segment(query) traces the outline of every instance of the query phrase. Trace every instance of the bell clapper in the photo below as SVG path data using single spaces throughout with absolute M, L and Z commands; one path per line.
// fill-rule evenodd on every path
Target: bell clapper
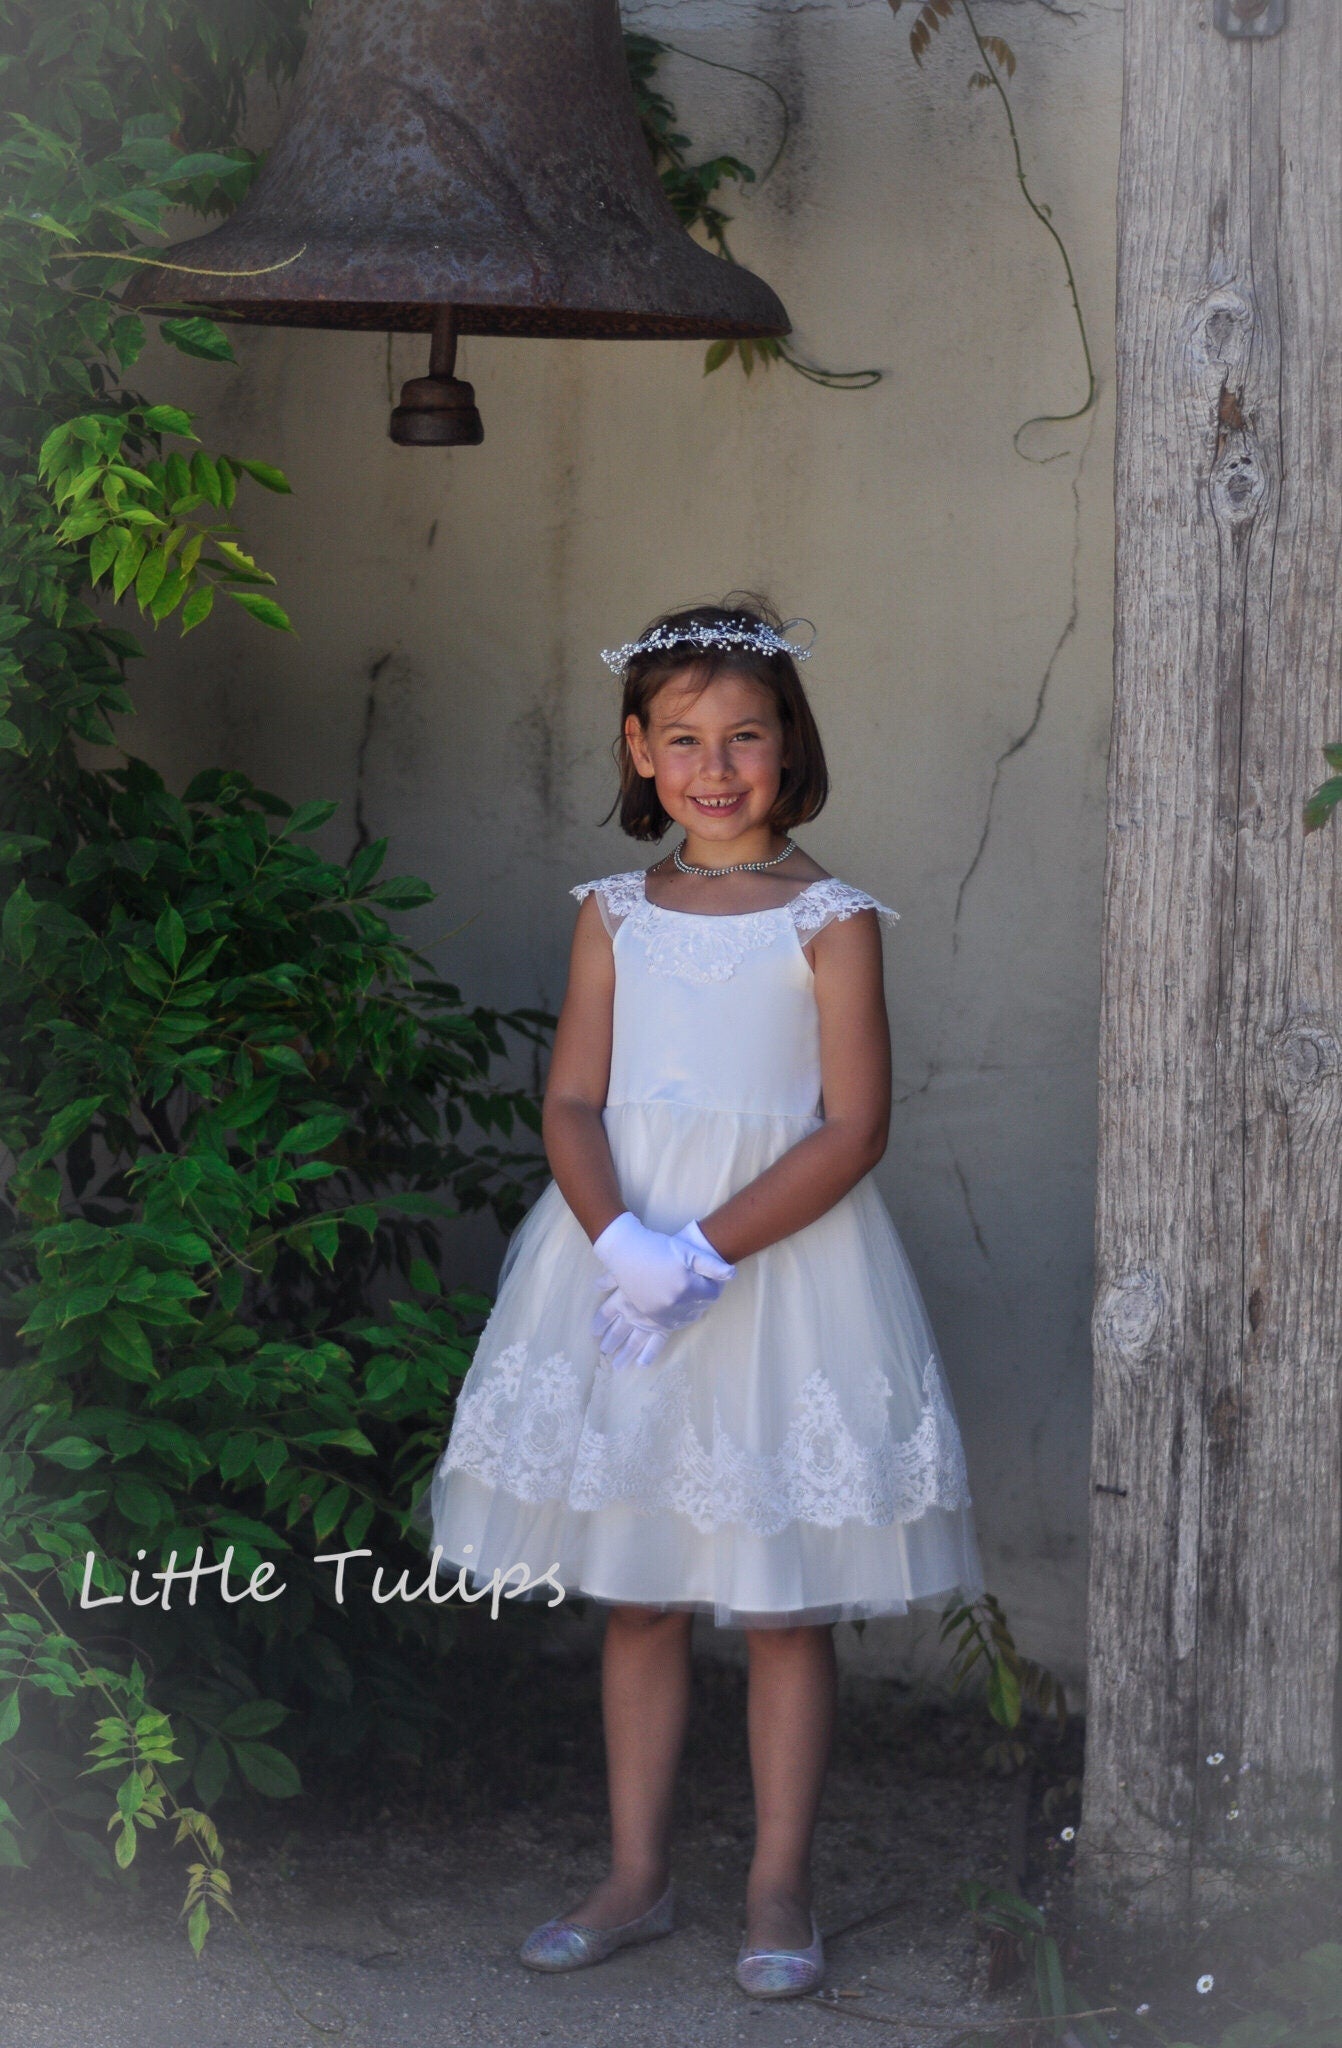
M 457 342 L 456 314 L 453 305 L 436 307 L 431 337 L 429 375 L 409 380 L 403 385 L 399 404 L 392 412 L 389 431 L 392 439 L 400 445 L 426 446 L 477 445 L 483 440 L 483 426 L 475 404 L 473 386 L 454 377 Z

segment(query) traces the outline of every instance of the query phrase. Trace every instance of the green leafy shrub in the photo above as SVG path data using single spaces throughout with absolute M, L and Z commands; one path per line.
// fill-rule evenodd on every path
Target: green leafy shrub
M 520 1216 L 539 1171 L 535 1101 L 490 1074 L 510 1042 L 544 1039 L 550 1019 L 467 1007 L 388 922 L 429 898 L 422 882 L 380 879 L 384 844 L 332 861 L 311 842 L 333 806 L 290 807 L 236 775 L 210 770 L 177 797 L 145 763 L 92 767 L 88 746 L 111 746 L 136 641 L 106 617 L 108 598 L 191 631 L 221 592 L 267 626 L 289 626 L 231 518 L 240 487 L 289 488 L 269 464 L 200 448 L 189 415 L 129 388 L 145 329 L 118 303 L 141 241 L 177 203 L 215 212 L 242 195 L 256 164 L 233 140 L 248 76 L 291 71 L 303 35 L 304 0 L 0 0 L 5 72 L 0 171 L 0 856 L 9 884 L 0 937 L 0 1135 L 10 1151 L 3 1299 L 12 1335 L 0 1398 L 0 1862 L 20 1867 L 61 1843 L 104 1876 L 131 1865 L 141 1830 L 169 1824 L 199 1853 L 188 1874 L 189 1937 L 198 1949 L 229 1888 L 209 1807 L 231 1788 L 292 1794 L 304 1754 L 413 1753 L 442 1708 L 433 1681 L 445 1611 L 399 1599 L 341 1601 L 318 1552 L 366 1547 L 423 1575 L 421 1546 L 403 1542 L 409 1505 L 438 1447 L 486 1300 L 442 1285 L 442 1222 L 456 1210 L 488 1207 L 506 1228 Z M 189 310 L 161 330 L 186 355 L 228 361 L 227 335 Z M 176 1585 L 165 1609 L 144 1602 L 174 1554 L 216 1568 L 193 1605 Z M 252 1572 L 270 1566 L 284 1598 L 236 1598 Z
M 470 1011 L 392 931 L 382 912 L 424 900 L 424 884 L 376 879 L 384 847 L 329 862 L 301 837 L 334 807 L 289 808 L 238 777 L 208 772 L 177 800 L 142 762 L 121 770 L 80 779 L 86 805 L 59 881 L 32 876 L 11 892 L 3 920 L 9 1086 L 0 1113 L 15 1160 L 7 1266 L 26 1354 L 0 1381 L 0 1573 L 15 1581 L 18 1611 L 33 1573 L 77 1589 L 92 1548 L 94 1594 L 122 1593 L 140 1551 L 145 1595 L 155 1565 L 231 1559 L 241 1583 L 269 1558 L 287 1590 L 274 1605 L 204 1603 L 136 1613 L 133 1642 L 155 1671 L 154 1706 L 171 1714 L 186 1780 L 206 1807 L 237 1777 L 265 1791 L 295 1790 L 302 1752 L 354 1753 L 367 1741 L 410 1755 L 437 1712 L 428 1655 L 442 1639 L 436 1615 L 411 1604 L 341 1604 L 321 1551 L 394 1548 L 435 1451 L 485 1300 L 438 1290 L 439 1190 L 514 1221 L 540 1168 L 534 1149 L 459 1145 L 464 1123 L 504 1139 L 538 1124 L 534 1100 L 488 1079 L 506 1029 L 541 1037 L 545 1016 Z M 53 1752 L 82 1707 L 74 1664 L 32 1672 L 29 1634 L 0 1640 L 0 1658 L 53 1699 L 35 1734 Z M 81 1808 L 63 1809 L 48 1765 L 39 1796 L 21 1775 L 4 1789 L 30 1849 L 55 1825 L 70 1838 Z M 404 1275 L 415 1291 L 370 1319 L 367 1302 Z M 256 1739 L 284 1717 L 293 1722 L 284 1753 Z

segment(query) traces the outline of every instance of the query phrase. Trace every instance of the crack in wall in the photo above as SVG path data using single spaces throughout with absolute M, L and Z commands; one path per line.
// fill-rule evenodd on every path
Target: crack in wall
M 377 711 L 376 685 L 392 656 L 389 651 L 373 660 L 367 671 L 369 686 L 366 698 L 361 734 L 356 753 L 353 807 L 356 832 L 348 857 L 350 861 L 372 841 L 364 809 L 364 786 L 367 757 Z
M 1085 442 L 1071 483 L 1073 502 L 1073 532 L 1070 567 L 1070 602 L 1068 615 L 1055 643 L 1039 683 L 1033 714 L 1026 728 L 1013 739 L 996 759 L 987 801 L 982 832 L 973 857 L 959 885 L 952 925 L 952 954 L 958 952 L 960 916 L 966 889 L 983 855 L 990 833 L 994 802 L 1004 764 L 1027 744 L 1039 726 L 1050 681 L 1064 647 L 1075 631 L 1079 617 L 1079 567 L 1081 536 L 1081 508 L 1080 481 L 1093 436 L 1097 410 L 1093 408 Z
M 973 1208 L 967 1180 L 956 1154 L 952 1148 L 951 1153 L 951 1163 L 959 1184 L 975 1242 L 979 1249 L 986 1265 L 992 1270 L 992 1260 L 984 1236 Z
M 941 1063 L 933 1060 L 929 1065 L 928 1072 L 924 1080 L 916 1086 L 893 1096 L 893 1104 L 902 1104 L 918 1096 L 926 1093 L 941 1069 Z

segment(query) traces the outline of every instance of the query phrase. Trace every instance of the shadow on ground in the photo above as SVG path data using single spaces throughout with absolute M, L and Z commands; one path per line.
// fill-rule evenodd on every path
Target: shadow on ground
M 508 1630 L 471 1615 L 443 1669 L 442 1741 L 421 1772 L 306 1765 L 304 1798 L 218 1812 L 240 1925 L 218 1915 L 201 1959 L 192 1956 L 179 1915 L 189 1854 L 154 1841 L 141 1846 L 129 1889 L 99 1888 L 64 1864 L 0 1877 L 0 2048 L 292 2048 L 327 2041 L 341 2048 L 534 2048 L 727 2048 L 727 2044 L 870 2043 L 873 2023 L 889 2048 L 942 2048 L 968 2027 L 1006 2045 L 1030 2039 L 1023 1979 L 989 1993 L 990 1949 L 955 1892 L 960 1880 L 1019 1883 L 1060 1929 L 1068 1922 L 1071 1808 L 1040 1796 L 1081 1769 L 1080 1732 L 1040 1742 L 1028 1813 L 1018 1783 L 984 1769 L 983 1752 L 994 1731 L 982 1707 L 891 1682 L 844 1678 L 839 1729 L 816 1846 L 816 1903 L 827 1951 L 827 1981 L 815 1998 L 764 2003 L 744 1997 L 731 1978 L 752 1836 L 741 1667 L 697 1657 L 694 1712 L 681 1779 L 675 1859 L 679 1923 L 671 1936 L 570 1975 L 542 1976 L 518 1965 L 515 1950 L 533 1925 L 572 1906 L 605 1867 L 605 1808 L 596 1644 L 591 1633 L 533 1613 Z M 1161 1997 L 1151 1947 L 1113 1974 L 1111 1962 L 1081 1955 L 1091 1996 L 1116 2003 L 1103 2024 L 1122 2043 L 1160 2038 L 1130 2015 L 1139 1996 Z M 1197 1959 L 1180 1955 L 1160 1964 L 1175 1992 Z M 1173 2037 L 1187 2036 L 1169 2003 L 1160 2012 Z
M 456 2048 L 456 2044 L 548 2044 L 552 2048 L 628 2048 L 766 2041 L 778 2048 L 832 2034 L 837 2018 L 811 2001 L 753 2002 L 732 1981 L 753 1825 L 745 1739 L 743 1670 L 697 1655 L 694 1712 L 681 1776 L 675 1864 L 679 1925 L 668 1939 L 619 1953 L 600 1967 L 555 1977 L 525 1971 L 514 1952 L 532 1925 L 574 1904 L 603 1869 L 606 1836 L 598 1671 L 592 1634 L 530 1613 L 507 1630 L 474 1613 L 463 1618 L 459 1647 L 444 1660 L 442 1744 L 420 1775 L 305 1767 L 305 1798 L 217 1812 L 241 1928 L 217 1915 L 202 1958 L 192 1956 L 180 1917 L 188 1852 L 146 1841 L 136 1861 L 136 1890 L 104 1891 L 58 1864 L 6 1882 L 0 1946 L 0 2041 L 4 2048 L 285 2048 L 326 2040 L 348 2048 Z M 965 1876 L 1001 1880 L 1011 1823 L 1012 1787 L 978 1762 L 990 1727 L 980 1706 L 945 1706 L 889 1682 L 847 1681 L 817 1847 L 817 1909 L 827 1940 L 827 1999 L 860 1989 L 870 2010 L 927 2019 L 933 2031 L 882 2028 L 890 2044 L 947 2038 L 954 2021 L 1003 2017 L 1002 2000 L 985 1998 L 981 1956 L 954 1884 Z

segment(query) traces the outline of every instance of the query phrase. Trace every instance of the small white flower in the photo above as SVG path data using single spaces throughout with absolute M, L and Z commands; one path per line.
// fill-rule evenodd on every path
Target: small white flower
M 1239 1811 L 1238 1807 L 1233 1806 L 1228 1809 L 1228 1817 L 1233 1819 L 1239 1817 Z
M 1206 1762 L 1212 1767 L 1220 1765 L 1224 1760 L 1224 1754 L 1220 1752 L 1213 1752 L 1207 1756 Z
M 1075 1829 L 1071 1826 L 1067 1826 L 1062 1829 L 1060 1835 L 1060 1839 L 1065 1842 L 1069 1842 L 1075 1838 Z
M 1214 1979 L 1211 1974 L 1205 1974 L 1197 1979 L 1196 1988 L 1199 1993 L 1204 1994 L 1213 1989 Z
M 1147 2013 L 1150 2009 L 1149 2002 L 1141 2002 L 1135 2009 L 1136 2015 L 1141 2015 Z

